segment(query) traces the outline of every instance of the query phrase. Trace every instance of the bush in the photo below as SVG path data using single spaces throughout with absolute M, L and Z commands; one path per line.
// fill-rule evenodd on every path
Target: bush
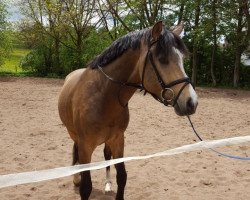
M 93 29 L 83 41 L 83 47 L 81 51 L 66 47 L 69 46 L 73 46 L 72 42 L 66 38 L 64 39 L 63 43 L 68 45 L 67 46 L 60 44 L 59 51 L 56 51 L 52 40 L 48 40 L 46 44 L 41 44 L 40 46 L 36 46 L 26 57 L 21 60 L 21 65 L 22 69 L 27 71 L 31 71 L 41 76 L 48 76 L 52 74 L 54 76 L 64 76 L 76 69 L 85 67 L 87 63 L 91 60 L 97 55 L 111 43 L 109 36 L 105 33 L 101 31 L 99 32 Z

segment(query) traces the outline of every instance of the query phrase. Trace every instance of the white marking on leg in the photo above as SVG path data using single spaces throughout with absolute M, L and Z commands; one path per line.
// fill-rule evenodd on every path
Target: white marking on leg
M 105 188 L 105 192 L 109 192 L 112 191 L 111 186 L 112 188 L 112 184 L 110 176 L 110 169 L 107 169 L 106 172 L 106 177 Z

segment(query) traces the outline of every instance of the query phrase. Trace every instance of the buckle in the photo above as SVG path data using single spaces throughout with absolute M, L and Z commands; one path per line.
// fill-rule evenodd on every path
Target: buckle
M 174 91 L 170 88 L 164 88 L 161 92 L 161 98 L 165 101 L 169 103 L 170 102 L 174 100 L 175 96 Z

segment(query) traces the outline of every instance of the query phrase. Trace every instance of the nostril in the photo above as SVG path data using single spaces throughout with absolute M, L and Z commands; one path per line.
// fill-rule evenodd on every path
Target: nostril
M 193 98 L 189 98 L 186 105 L 188 110 L 191 111 L 193 111 L 195 109 L 195 105 L 193 100 L 191 99 Z

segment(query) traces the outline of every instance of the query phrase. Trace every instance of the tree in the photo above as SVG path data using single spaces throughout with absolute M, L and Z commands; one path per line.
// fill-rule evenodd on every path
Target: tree
M 11 39 L 9 34 L 8 33 L 8 28 L 7 17 L 8 13 L 6 7 L 6 3 L 5 5 L 4 1 L 0 0 L 0 67 L 4 62 L 4 58 L 6 58 L 9 54 L 12 48 Z
M 238 0 L 238 4 L 237 23 L 236 39 L 235 48 L 235 55 L 234 74 L 234 78 L 233 83 L 234 87 L 237 87 L 238 85 L 239 80 L 240 76 L 240 72 L 241 56 L 242 54 L 249 44 L 250 38 L 250 24 L 249 5 L 249 1 L 245 0 Z M 244 30 L 244 24 L 248 25 L 247 26 L 247 30 Z M 245 16 L 245 20 L 244 22 L 244 18 Z
M 176 1 L 164 0 L 154 0 L 156 1 L 146 0 L 141 1 L 133 0 L 126 0 L 122 1 L 118 0 L 105 0 L 107 1 L 98 0 L 99 4 L 105 7 L 106 13 L 108 12 L 116 24 L 115 27 L 117 27 L 117 21 L 125 31 L 123 32 L 129 32 L 136 29 L 140 29 L 145 28 L 151 26 L 158 21 L 161 20 L 165 21 L 169 25 L 173 25 L 173 23 L 176 20 L 172 18 L 173 13 L 178 13 L 179 3 L 175 4 Z
M 200 44 L 199 37 L 199 26 L 200 20 L 201 4 L 201 0 L 197 0 L 195 4 L 195 15 L 193 31 L 194 32 L 192 46 L 193 46 L 192 55 L 192 76 L 191 81 L 192 79 L 193 84 L 196 84 L 197 80 L 197 72 L 198 58 L 199 42 Z
M 50 73 L 66 73 L 83 66 L 100 51 L 106 47 L 112 41 L 131 31 L 148 27 L 162 19 L 168 28 L 182 21 L 185 21 L 185 31 L 183 39 L 187 45 L 191 52 L 191 60 L 187 62 L 185 67 L 194 84 L 211 84 L 215 85 L 219 84 L 230 85 L 243 85 L 242 81 L 246 80 L 246 76 L 243 77 L 240 72 L 242 67 L 241 60 L 241 56 L 249 44 L 250 36 L 249 0 L 199 0 L 195 1 L 175 0 L 145 0 L 141 1 L 133 0 L 23 0 L 28 20 L 22 30 L 24 31 L 26 39 L 37 52 L 36 58 L 43 59 L 44 70 Z M 229 44 L 222 47 L 221 38 L 225 38 Z
M 94 17 L 94 10 L 96 5 L 96 1 L 94 0 L 72 0 L 66 1 L 68 0 L 63 0 L 63 4 L 62 4 L 65 9 L 64 12 L 64 16 L 66 23 L 69 23 L 69 26 L 67 30 L 69 35 L 72 40 L 75 49 L 77 53 L 76 56 L 77 54 L 76 60 L 77 60 L 75 68 L 79 68 L 83 66 L 82 54 L 83 52 L 83 39 L 90 33 L 91 21 Z M 72 26 L 74 31 L 72 34 L 72 29 L 70 28 Z
M 23 0 L 21 7 L 26 17 L 27 23 L 22 23 L 20 28 L 24 33 L 28 31 L 33 33 L 29 35 L 39 39 L 38 40 L 34 50 L 29 57 L 27 64 L 32 62 L 28 61 L 32 59 L 32 55 L 38 58 L 40 64 L 43 63 L 38 71 L 44 75 L 51 73 L 55 73 L 59 75 L 84 66 L 84 57 L 83 53 L 84 49 L 84 44 L 83 42 L 90 32 L 92 28 L 91 20 L 93 19 L 93 10 L 95 7 L 95 0 L 44 0 Z M 26 29 L 23 25 L 27 24 L 32 28 Z M 35 56 L 36 52 L 43 55 L 42 57 L 39 55 Z
M 212 0 L 212 30 L 212 40 L 213 44 L 212 49 L 211 62 L 210 71 L 212 79 L 213 86 L 216 86 L 215 68 L 215 59 L 217 47 L 217 16 L 217 0 Z
M 249 1 L 245 0 L 235 0 L 230 2 L 226 1 L 222 1 L 223 7 L 227 7 L 229 9 L 224 9 L 222 13 L 222 18 L 221 20 L 224 24 L 225 34 L 227 41 L 229 45 L 227 45 L 227 50 L 230 50 L 232 53 L 232 57 L 233 59 L 231 63 L 232 66 L 230 78 L 232 79 L 232 84 L 234 87 L 238 87 L 241 79 L 241 67 L 242 69 L 241 59 L 242 53 L 246 50 L 249 45 L 250 37 L 250 32 L 249 5 Z

